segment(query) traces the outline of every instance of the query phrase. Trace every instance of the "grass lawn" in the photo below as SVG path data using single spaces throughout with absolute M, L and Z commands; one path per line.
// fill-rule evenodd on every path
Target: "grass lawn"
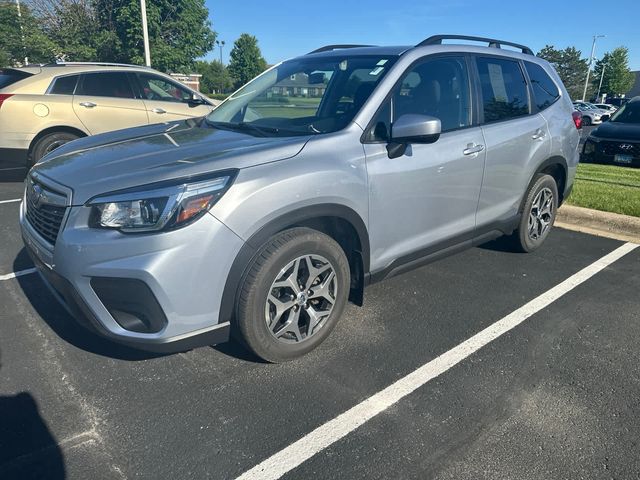
M 640 217 L 640 169 L 625 167 L 590 164 L 579 164 L 573 191 L 567 200 L 568 204 L 582 207 Z

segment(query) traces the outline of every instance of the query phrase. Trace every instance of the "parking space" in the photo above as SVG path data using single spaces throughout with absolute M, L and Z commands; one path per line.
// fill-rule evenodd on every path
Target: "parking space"
M 622 242 L 556 229 L 541 250 L 529 255 L 509 253 L 496 241 L 369 288 L 364 308 L 349 307 L 342 321 L 322 347 L 300 360 L 284 365 L 262 364 L 234 343 L 167 356 L 153 356 L 118 347 L 91 336 L 75 325 L 34 274 L 0 282 L 0 474 L 4 479 L 37 477 L 38 468 L 65 473 L 68 478 L 234 478 L 471 337 L 619 247 Z M 640 249 L 636 249 L 486 346 L 286 473 L 286 478 L 630 478 L 639 476 L 638 456 L 640 379 L 637 373 L 640 299 Z M 0 204 L 0 275 L 30 267 L 22 251 L 17 226 L 18 204 Z M 19 197 L 21 185 L 15 183 L 15 192 L 2 189 L 3 195 Z

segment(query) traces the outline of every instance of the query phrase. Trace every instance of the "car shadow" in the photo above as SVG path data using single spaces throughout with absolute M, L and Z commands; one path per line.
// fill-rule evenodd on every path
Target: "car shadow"
M 27 169 L 22 167 L 10 168 L 0 168 L 0 183 L 12 183 L 10 182 L 22 183 L 26 177 Z
M 56 440 L 41 415 L 35 398 L 27 391 L 8 396 L 0 395 L 0 478 L 41 479 L 62 479 L 66 478 L 66 472 L 63 453 Z M 0 362 L 0 372 L 3 367 Z
M 25 296 L 37 313 L 43 320 L 60 338 L 80 349 L 96 354 L 116 359 L 130 361 L 140 361 L 172 355 L 171 353 L 157 353 L 134 349 L 108 340 L 84 328 L 75 321 L 70 314 L 57 300 L 37 274 L 19 276 L 16 279 Z M 212 346 L 212 348 L 219 352 L 237 359 L 255 363 L 264 362 L 235 341 L 232 340 L 226 343 Z M 32 263 L 23 247 L 14 260 L 13 264 L 14 272 L 25 268 L 25 264 L 31 267 Z
M 493 251 L 500 252 L 504 252 L 513 253 L 514 251 L 513 246 L 511 245 L 507 236 L 502 236 L 495 239 L 477 246 L 480 249 Z

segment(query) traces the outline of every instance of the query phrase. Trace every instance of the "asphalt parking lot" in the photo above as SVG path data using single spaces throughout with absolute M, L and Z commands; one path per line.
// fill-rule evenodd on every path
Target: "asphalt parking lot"
M 262 364 L 233 343 L 167 356 L 152 356 L 118 347 L 93 337 L 75 325 L 47 291 L 35 273 L 8 279 L 9 274 L 32 267 L 22 250 L 17 224 L 18 202 L 5 202 L 20 197 L 21 183 L 0 184 L 0 478 L 151 478 L 235 478 L 249 470 L 245 478 L 277 478 L 271 469 L 254 468 L 268 458 L 287 458 L 292 464 L 282 478 L 301 479 L 368 478 L 504 479 L 640 479 L 640 348 L 640 248 L 631 250 L 579 284 L 565 281 L 621 247 L 624 242 L 555 229 L 543 248 L 531 255 L 508 253 L 496 241 L 373 286 L 367 291 L 365 308 L 351 307 L 324 345 L 303 359 L 284 365 Z M 429 381 L 407 393 L 366 422 L 325 443 L 326 448 L 297 442 L 328 422 L 451 351 L 562 283 L 567 292 L 495 339 Z M 303 448 L 315 448 L 316 455 L 305 454 Z

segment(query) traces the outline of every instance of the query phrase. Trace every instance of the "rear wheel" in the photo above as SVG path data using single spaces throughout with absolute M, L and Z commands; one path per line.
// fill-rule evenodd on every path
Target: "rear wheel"
M 260 251 L 245 277 L 237 306 L 237 334 L 254 353 L 265 360 L 276 363 L 287 361 L 303 355 L 315 348 L 329 335 L 339 319 L 346 304 L 350 282 L 348 261 L 341 247 L 329 236 L 309 228 L 293 228 L 274 236 Z
M 588 116 L 583 116 L 582 119 L 582 125 L 585 126 L 590 126 L 592 122 L 591 123 L 591 118 Z
M 547 174 L 538 174 L 526 197 L 518 229 L 509 237 L 515 250 L 523 252 L 532 252 L 541 246 L 547 237 L 554 223 L 558 206 L 559 195 L 555 179 Z
M 54 132 L 45 135 L 36 141 L 31 150 L 31 154 L 29 160 L 31 166 L 38 162 L 44 156 L 62 145 L 78 138 L 78 135 L 68 132 Z

